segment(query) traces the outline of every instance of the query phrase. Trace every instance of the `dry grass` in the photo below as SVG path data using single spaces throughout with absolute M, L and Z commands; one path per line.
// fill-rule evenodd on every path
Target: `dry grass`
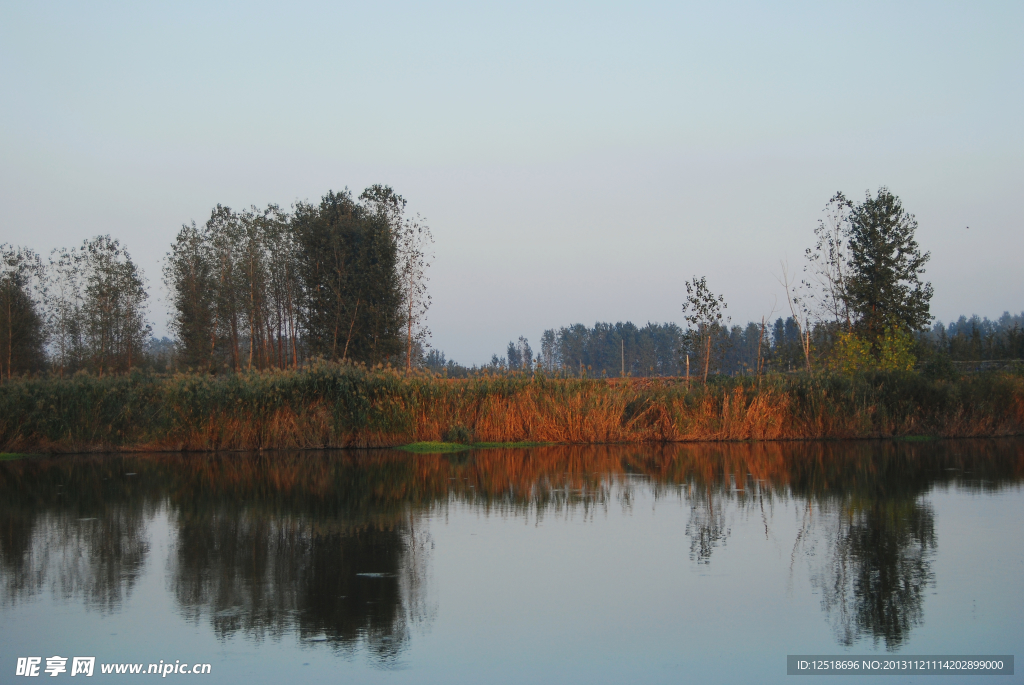
M 931 381 L 912 374 L 867 376 L 859 378 L 788 376 L 769 377 L 761 383 L 731 379 L 689 388 L 680 380 L 610 381 L 536 376 L 495 376 L 453 381 L 424 376 L 406 378 L 388 370 L 323 364 L 296 371 L 277 371 L 217 377 L 190 375 L 161 377 L 138 374 L 103 379 L 82 375 L 67 380 L 33 379 L 0 385 L 0 449 L 5 451 L 212 450 L 395 446 L 415 442 L 441 441 L 456 426 L 478 442 L 623 443 L 891 437 L 924 434 L 954 437 L 1024 434 L 1024 376 L 1003 373 L 964 377 L 955 381 Z

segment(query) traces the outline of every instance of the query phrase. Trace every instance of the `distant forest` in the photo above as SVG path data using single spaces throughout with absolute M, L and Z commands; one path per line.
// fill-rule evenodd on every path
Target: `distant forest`
M 597 323 L 592 327 L 580 324 L 544 331 L 536 354 L 525 337 L 510 341 L 504 355 L 493 355 L 490 363 L 481 368 L 496 370 L 561 372 L 576 375 L 615 377 L 622 375 L 637 377 L 686 375 L 686 333 L 677 323 L 649 323 L 641 328 L 630 322 Z M 963 316 L 947 325 L 936 321 L 930 329 L 916 334 L 917 357 L 923 361 L 941 355 L 952 361 L 1024 360 L 1024 315 L 1023 311 L 1015 316 L 1007 312 L 997 319 Z M 720 327 L 716 347 L 722 351 L 712 362 L 712 373 L 732 375 L 757 373 L 759 345 L 762 371 L 791 371 L 801 369 L 805 362 L 799 327 L 793 317 L 779 318 L 772 323 L 749 322 L 744 326 Z M 425 367 L 455 377 L 472 374 L 478 367 L 466 367 L 446 358 L 442 351 L 431 349 L 424 359 Z M 834 333 L 827 325 L 811 327 L 811 353 L 824 354 Z M 697 375 L 695 366 L 690 373 Z

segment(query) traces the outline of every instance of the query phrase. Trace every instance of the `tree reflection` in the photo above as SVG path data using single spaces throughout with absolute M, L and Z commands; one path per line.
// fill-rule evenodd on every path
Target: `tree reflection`
M 45 590 L 63 601 L 82 601 L 87 608 L 108 612 L 117 610 L 129 596 L 142 574 L 149 551 L 146 527 L 152 515 L 140 500 L 101 503 L 82 490 L 94 494 L 103 490 L 106 470 L 82 481 L 77 481 L 64 469 L 45 469 L 38 471 L 23 464 L 12 464 L 0 474 L 0 580 L 0 603 L 9 605 L 30 599 Z
M 691 515 L 685 531 L 690 540 L 690 558 L 698 563 L 709 565 L 712 553 L 716 547 L 724 544 L 731 531 L 726 525 L 725 518 L 724 497 L 719 493 L 714 493 L 709 485 L 703 489 L 697 488 L 690 495 Z
M 171 565 L 173 592 L 185 615 L 195 620 L 208 616 L 217 634 L 223 637 L 240 632 L 257 639 L 295 631 L 303 639 L 323 640 L 347 651 L 364 642 L 377 659 L 387 660 L 397 655 L 407 638 L 407 622 L 425 617 L 420 596 L 424 571 L 423 538 L 416 539 L 409 525 L 385 526 L 374 524 L 352 527 L 341 521 L 314 521 L 303 517 L 265 518 L 250 513 L 221 510 L 179 519 L 177 549 Z
M 838 642 L 848 647 L 865 635 L 875 642 L 884 641 L 887 650 L 896 650 L 908 637 L 911 629 L 923 622 L 923 602 L 925 590 L 934 580 L 931 564 L 932 553 L 936 545 L 933 513 L 930 507 L 918 502 L 875 501 L 865 508 L 854 511 L 835 511 L 825 525 L 828 550 L 825 555 L 826 565 L 813 576 L 812 581 L 822 592 L 822 605 L 833 627 Z
M 805 524 L 793 547 L 812 564 L 812 581 L 839 642 L 848 646 L 866 637 L 896 650 L 924 620 L 924 596 L 933 579 L 932 557 L 937 544 L 933 512 L 924 496 L 934 487 L 954 482 L 962 489 L 994 490 L 1024 481 L 1024 450 L 1020 441 L 927 444 L 841 443 L 555 447 L 518 450 L 482 450 L 456 456 L 369 452 L 98 456 L 0 463 L 0 605 L 18 604 L 47 590 L 56 597 L 106 611 L 119 611 L 147 567 L 154 567 L 150 538 L 155 517 L 170 524 L 169 588 L 182 615 L 209 624 L 220 638 L 275 639 L 287 634 L 350 651 L 363 647 L 382 666 L 393 662 L 410 640 L 410 626 L 434 615 L 427 587 L 431 543 L 424 519 L 456 503 L 488 516 L 536 517 L 582 512 L 586 518 L 617 500 L 628 513 L 639 488 L 649 488 L 655 498 L 676 497 L 691 509 L 686 529 L 692 562 L 706 566 L 730 537 L 732 516 L 749 514 L 761 518 L 768 536 L 773 501 L 795 501 L 806 511 Z

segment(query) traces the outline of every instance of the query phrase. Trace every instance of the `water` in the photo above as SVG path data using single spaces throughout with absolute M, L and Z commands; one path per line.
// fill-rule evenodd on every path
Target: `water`
M 394 451 L 188 455 L 95 455 L 0 463 L 0 682 L 13 681 L 19 656 L 55 656 L 96 656 L 94 682 L 127 682 L 148 677 L 99 673 L 104 663 L 210 663 L 202 682 L 276 683 L 296 679 L 310 682 L 459 683 L 786 682 L 786 654 L 1023 654 L 1024 502 L 1024 439 L 919 443 L 831 443 L 570 447 L 479 451 L 454 455 L 411 455 Z M 976 678 L 981 682 L 1021 682 L 1018 675 Z

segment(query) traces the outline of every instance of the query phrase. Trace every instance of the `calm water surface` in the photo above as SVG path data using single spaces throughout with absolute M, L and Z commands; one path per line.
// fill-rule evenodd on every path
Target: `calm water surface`
M 18 656 L 96 656 L 95 682 L 152 681 L 154 676 L 101 675 L 100 663 L 206 662 L 213 670 L 201 682 L 275 683 L 298 679 L 309 682 L 458 683 L 786 682 L 786 654 L 1024 654 L 1024 494 L 1024 439 L 919 443 L 831 443 L 583 447 L 475 451 L 456 455 L 411 455 L 395 451 L 192 455 L 95 455 L 0 463 L 0 682 L 13 682 Z M 1022 682 L 1018 676 L 975 678 L 979 682 Z

